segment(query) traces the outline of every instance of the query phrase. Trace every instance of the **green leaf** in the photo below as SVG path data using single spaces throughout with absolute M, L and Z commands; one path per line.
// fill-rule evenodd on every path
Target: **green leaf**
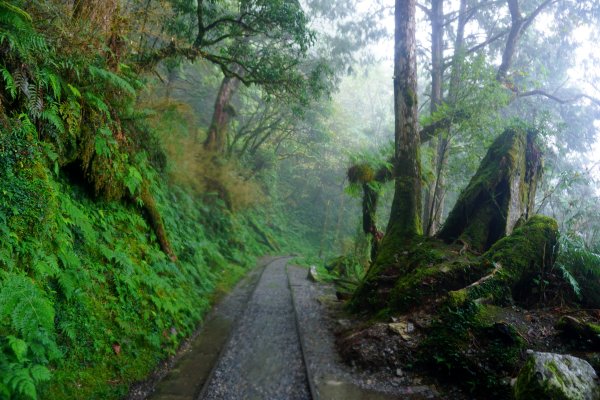
M 36 389 L 35 384 L 27 369 L 20 369 L 13 373 L 13 375 L 8 379 L 8 384 L 13 390 L 26 397 L 32 400 L 37 400 L 37 393 Z
M 142 182 L 143 182 L 143 178 L 139 171 L 135 167 L 129 166 L 128 173 L 124 180 L 125 185 L 129 190 L 131 195 L 133 196 L 141 186 Z
M 33 365 L 29 370 L 31 376 L 36 383 L 39 383 L 43 382 L 48 381 L 50 380 L 52 376 L 50 371 L 45 366 L 41 365 Z
M 5 1 L 0 1 L 0 8 L 4 8 L 18 15 L 23 18 L 29 22 L 32 22 L 32 18 L 26 11 Z
M 28 343 L 23 340 L 11 335 L 7 336 L 9 346 L 15 355 L 19 362 L 23 362 L 26 357 L 28 349 Z
M 17 95 L 17 89 L 13 78 L 11 74 L 6 68 L 2 67 L 0 67 L 0 72 L 6 84 L 6 88 L 9 93 L 10 94 L 12 99 L 15 99 Z
M 67 84 L 67 86 L 72 94 L 77 98 L 81 98 L 82 97 L 80 91 L 74 86 L 70 84 Z
M 111 152 L 106 139 L 104 137 L 100 136 L 96 136 L 95 139 L 95 150 L 97 155 L 109 157 L 111 153 Z

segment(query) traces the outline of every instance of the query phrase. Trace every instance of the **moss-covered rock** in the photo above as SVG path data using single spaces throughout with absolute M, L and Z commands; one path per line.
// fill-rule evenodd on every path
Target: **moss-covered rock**
M 463 293 L 452 293 L 451 298 L 474 299 L 488 298 L 500 303 L 514 299 L 519 300 L 524 300 L 532 293 L 531 289 L 535 282 L 543 279 L 544 275 L 553 264 L 558 235 L 558 225 L 554 219 L 537 214 L 515 230 L 513 234 L 500 240 L 487 252 L 483 256 L 483 260 L 487 260 L 494 267 L 486 277 L 460 290 Z
M 447 378 L 458 384 L 478 398 L 495 399 L 505 399 L 511 397 L 510 379 L 515 367 L 520 361 L 521 354 L 524 349 L 524 343 L 514 327 L 504 321 L 494 307 L 468 302 L 456 307 L 448 307 L 439 313 L 436 320 L 426 333 L 426 338 L 420 343 L 418 353 L 418 363 L 436 374 L 440 378 Z
M 534 352 L 519 373 L 514 389 L 515 399 L 520 400 L 540 399 L 557 400 L 594 400 L 600 398 L 600 388 L 597 375 L 589 363 L 581 359 L 572 356 L 538 352 Z
M 581 349 L 600 350 L 600 325 L 589 322 L 585 322 L 571 316 L 562 316 L 556 324 L 555 328 L 560 331 L 564 339 L 576 348 Z
M 477 257 L 469 254 L 460 254 L 460 246 L 446 244 L 436 239 L 423 237 L 414 239 L 411 243 L 399 248 L 393 253 L 388 248 L 386 253 L 378 255 L 378 260 L 382 257 L 389 257 L 390 261 L 383 263 L 377 263 L 370 268 L 366 277 L 353 297 L 352 305 L 358 308 L 365 308 L 377 311 L 386 308 L 392 311 L 407 310 L 424 302 L 429 303 L 431 299 L 441 295 L 445 295 L 449 290 L 456 290 L 479 278 L 483 273 Z
M 537 180 L 541 171 L 541 152 L 535 141 L 535 132 L 519 128 L 513 128 L 507 130 L 497 138 L 489 149 L 478 170 L 462 193 L 437 236 L 447 241 L 460 240 L 479 252 L 489 248 L 498 240 L 511 232 L 519 220 L 529 216 L 533 207 Z

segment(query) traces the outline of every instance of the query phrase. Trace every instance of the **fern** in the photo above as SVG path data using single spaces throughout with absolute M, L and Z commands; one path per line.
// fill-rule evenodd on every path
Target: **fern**
M 98 79 L 110 85 L 114 88 L 118 90 L 122 91 L 131 96 L 135 96 L 136 91 L 133 87 L 127 80 L 112 72 L 92 65 L 89 68 L 90 75 L 94 78 Z
M 27 12 L 20 8 L 5 1 L 0 1 L 0 13 L 6 12 L 10 12 L 14 14 L 31 23 L 32 22 L 32 18 L 31 17 Z
M 130 166 L 128 170 L 128 174 L 124 178 L 124 183 L 130 192 L 131 195 L 135 195 L 142 184 L 143 178 L 139 171 L 134 167 Z
M 30 374 L 28 369 L 22 368 L 13 372 L 7 381 L 8 385 L 15 392 L 26 398 L 34 400 L 37 399 L 37 393 L 34 380 Z
M 600 255 L 590 250 L 586 245 L 582 238 L 574 234 L 561 235 L 559 240 L 558 255 L 555 265 L 562 274 L 564 279 L 572 288 L 576 295 L 586 301 L 598 302 L 598 293 L 600 293 Z
M 11 335 L 7 336 L 8 342 L 10 348 L 13 352 L 18 362 L 22 362 L 25 361 L 28 350 L 28 343 L 23 340 Z
M 43 111 L 42 111 L 40 115 L 42 120 L 49 122 L 56 130 L 60 134 L 64 134 L 66 130 L 62 119 L 60 113 L 58 104 L 52 102 L 52 104 Z
M 58 358 L 60 354 L 54 338 L 54 309 L 50 301 L 46 298 L 41 290 L 35 286 L 32 280 L 25 276 L 12 273 L 5 273 L 0 288 L 0 329 L 5 332 L 15 333 L 4 336 L 6 345 L 2 347 L 2 340 L 0 336 L 0 393 L 7 394 L 9 398 L 34 400 L 38 398 L 36 389 L 37 385 L 50 379 L 50 372 L 45 365 L 50 360 Z
M 16 87 L 14 79 L 12 75 L 4 66 L 0 66 L 0 73 L 1 73 L 6 85 L 6 89 L 10 95 L 12 99 L 15 99 L 17 95 L 17 87 Z
M 110 113 L 108 105 L 106 104 L 102 98 L 91 92 L 88 91 L 83 94 L 83 96 L 88 103 L 93 107 L 97 109 L 102 112 L 108 116 L 109 116 Z
M 54 331 L 54 310 L 51 303 L 45 298 L 43 294 L 33 283 L 30 279 L 22 275 L 10 274 L 3 283 L 0 289 L 0 321 L 8 317 L 12 324 L 13 329 L 20 333 L 22 337 L 28 340 L 36 340 L 38 336 L 38 331 L 41 329 L 49 333 Z

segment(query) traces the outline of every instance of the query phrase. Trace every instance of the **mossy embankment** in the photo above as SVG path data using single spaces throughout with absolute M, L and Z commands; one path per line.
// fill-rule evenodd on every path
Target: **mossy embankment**
M 252 266 L 256 256 L 275 249 L 273 236 L 252 210 L 232 211 L 204 185 L 211 171 L 197 176 L 198 168 L 190 172 L 173 154 L 185 149 L 189 160 L 211 160 L 188 145 L 197 133 L 197 127 L 173 106 L 163 110 L 148 104 L 155 100 L 146 77 L 125 63 L 123 44 L 119 25 L 105 35 L 70 15 L 68 5 L 51 2 L 0 2 L 0 399 L 117 399 L 126 394 L 131 383 L 145 378 L 162 359 L 175 352 L 182 340 L 196 329 L 218 288 L 227 288 Z M 173 177 L 176 173 L 200 184 L 196 187 Z
M 181 188 L 156 180 L 152 191 L 178 261 L 173 260 L 162 251 L 155 233 L 137 204 L 98 199 L 74 176 L 50 168 L 44 154 L 44 146 L 32 137 L 22 137 L 3 131 L 0 137 L 0 156 L 2 188 L 0 200 L 0 255 L 0 348 L 2 352 L 0 393 L 9 398 L 111 399 L 123 396 L 132 382 L 143 379 L 164 358 L 175 351 L 181 341 L 193 332 L 207 310 L 216 290 L 230 286 L 252 265 L 256 255 L 269 250 L 254 231 L 256 222 L 246 213 L 233 214 L 222 207 L 204 205 L 200 199 Z

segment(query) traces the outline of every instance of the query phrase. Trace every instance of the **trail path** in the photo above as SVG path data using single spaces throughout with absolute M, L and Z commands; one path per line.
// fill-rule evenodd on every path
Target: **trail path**
M 157 390 L 148 400 L 365 400 L 422 399 L 436 397 L 426 386 L 402 386 L 393 382 L 374 382 L 372 375 L 357 374 L 341 363 L 336 352 L 324 303 L 336 298 L 324 287 L 307 281 L 305 269 L 287 265 L 288 258 L 270 258 L 256 269 L 219 303 L 207 318 L 205 325 L 189 351 L 164 380 L 157 385 Z
M 307 377 L 297 332 L 292 301 L 285 268 L 287 259 L 279 259 L 267 265 L 257 286 L 217 365 L 210 381 L 204 388 L 202 398 L 208 400 L 236 400 L 240 399 L 255 400 L 301 400 L 310 399 Z

